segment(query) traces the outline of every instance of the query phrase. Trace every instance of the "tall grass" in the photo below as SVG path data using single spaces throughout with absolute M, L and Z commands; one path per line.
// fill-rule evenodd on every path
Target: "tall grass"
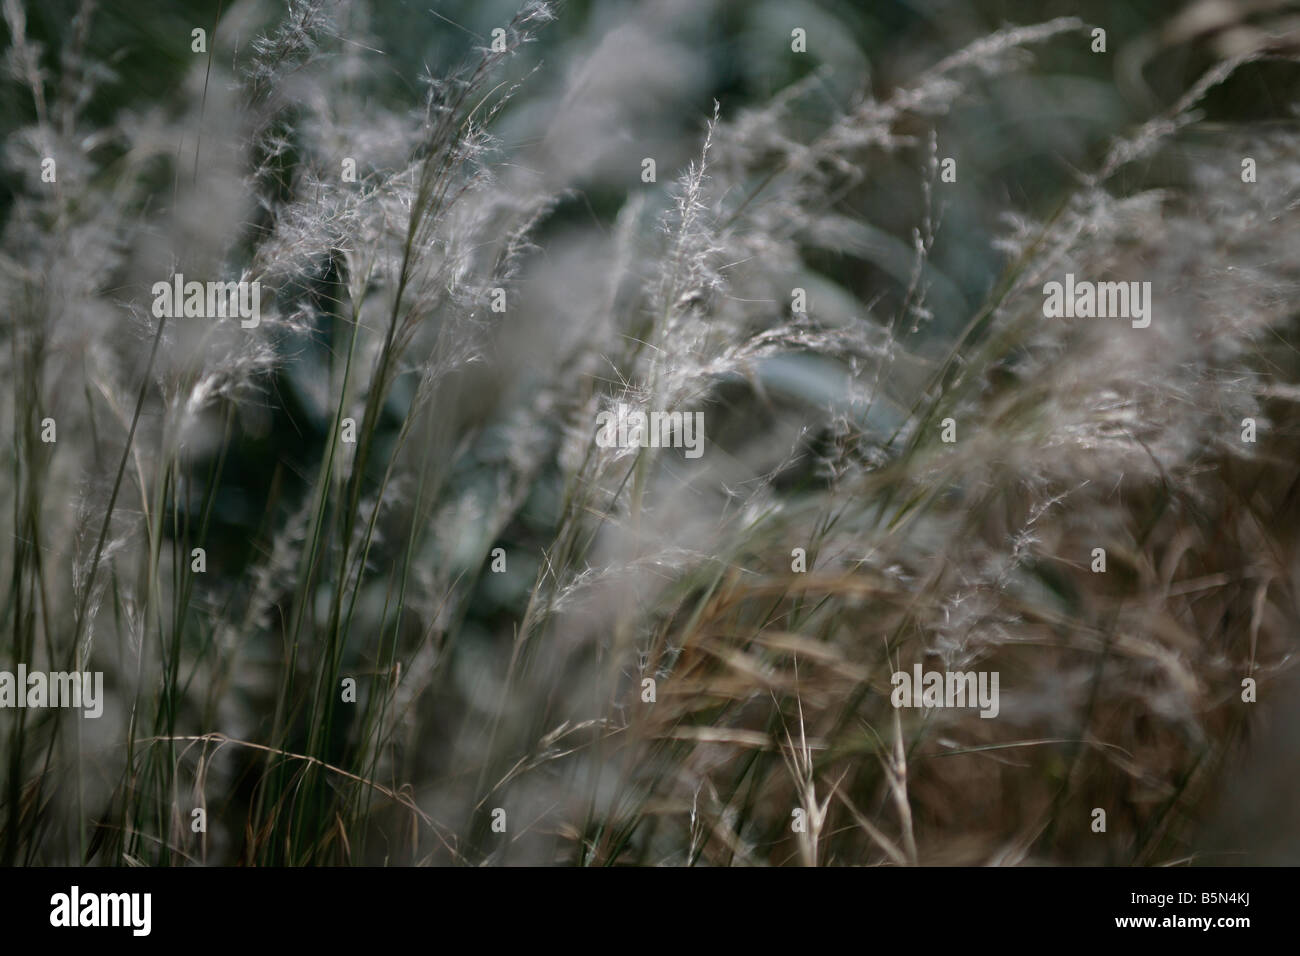
M 1196 112 L 1241 69 L 1290 55 L 1267 35 L 1192 76 L 1181 96 L 1117 135 L 1045 205 L 1005 201 L 994 277 L 973 297 L 942 248 L 949 210 L 940 149 L 954 111 L 999 97 L 1040 51 L 1087 50 L 1090 25 L 1075 17 L 1004 29 L 939 56 L 897 89 L 844 88 L 815 70 L 755 107 L 700 109 L 696 143 L 674 182 L 644 183 L 610 122 L 612 90 L 640 83 L 626 37 L 665 52 L 664 5 L 644 7 L 560 82 L 525 53 L 564 8 L 529 1 L 504 28 L 504 50 L 463 37 L 465 60 L 392 109 L 368 98 L 366 75 L 382 57 L 362 5 L 292 0 L 273 23 L 260 8 L 234 7 L 209 27 L 211 47 L 168 110 L 124 109 L 110 128 L 94 129 L 83 113 L 104 73 L 83 51 L 95 5 L 84 3 L 54 81 L 17 0 L 4 0 L 11 82 L 30 95 L 32 122 L 6 142 L 14 190 L 3 240 L 8 549 L 3 617 L 14 667 L 104 671 L 111 695 L 100 721 L 52 710 L 6 712 L 0 855 L 5 864 L 694 864 L 1157 863 L 1196 858 L 1197 816 L 1245 735 L 1244 677 L 1268 689 L 1294 653 L 1297 506 L 1296 183 L 1300 143 L 1293 121 L 1225 128 Z M 1157 316 L 1150 326 L 1043 318 L 1042 283 L 1067 273 L 1152 281 Z M 1000 671 L 1001 714 L 892 708 L 890 674 L 913 666 Z M 148 289 L 173 274 L 262 282 L 262 323 L 153 317 Z M 596 415 L 621 403 L 645 411 L 705 411 L 707 449 L 697 461 L 671 449 L 600 447 Z M 626 189 L 610 222 L 565 229 L 587 174 L 620 162 Z M 891 194 L 916 221 L 899 237 L 866 213 Z M 57 182 L 40 181 L 44 156 L 58 158 Z M 1245 155 L 1262 170 L 1255 184 L 1238 176 Z M 1246 417 L 1259 423 L 1256 444 L 1239 438 Z M 979 166 L 961 159 L 962 191 Z

